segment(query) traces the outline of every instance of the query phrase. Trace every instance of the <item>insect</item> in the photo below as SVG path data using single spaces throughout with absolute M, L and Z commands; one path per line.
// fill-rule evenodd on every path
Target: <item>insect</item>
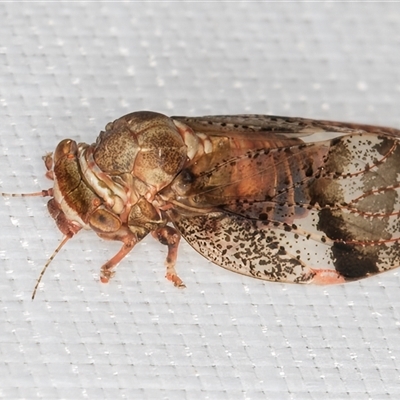
M 297 118 L 257 115 L 190 117 L 170 117 L 154 112 L 142 111 L 128 114 L 107 125 L 93 144 L 78 143 L 70 139 L 61 140 L 53 153 L 44 157 L 48 178 L 53 179 L 53 187 L 30 195 L 49 196 L 48 209 L 64 237 L 40 274 L 32 298 L 47 267 L 64 244 L 82 229 L 91 229 L 101 238 L 123 242 L 120 251 L 101 267 L 101 282 L 107 282 L 114 275 L 117 264 L 149 233 L 169 248 L 166 260 L 166 278 L 179 287 L 185 287 L 175 268 L 179 242 L 181 235 L 195 249 L 209 260 L 229 270 L 260 279 L 282 282 L 328 284 L 345 282 L 369 276 L 398 266 L 400 259 L 400 131 L 389 128 Z M 337 134 L 337 138 L 315 142 L 312 135 L 329 132 Z

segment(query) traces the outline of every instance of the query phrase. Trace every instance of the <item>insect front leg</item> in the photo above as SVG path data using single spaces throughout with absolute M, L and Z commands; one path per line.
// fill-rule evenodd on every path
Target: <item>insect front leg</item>
M 98 233 L 98 236 L 108 240 L 115 240 L 122 241 L 123 245 L 119 251 L 108 261 L 101 267 L 100 274 L 100 279 L 102 283 L 108 283 L 111 278 L 115 275 L 115 268 L 120 262 L 134 247 L 141 239 L 138 238 L 137 234 L 134 234 L 127 226 L 122 226 L 118 231 L 110 234 L 108 233 Z
M 173 228 L 169 226 L 165 226 L 151 232 L 153 237 L 158 240 L 162 244 L 168 246 L 168 253 L 165 261 L 166 271 L 166 278 L 172 282 L 173 282 L 175 287 L 181 288 L 185 288 L 186 286 L 177 274 L 175 267 L 177 258 L 177 253 L 179 245 L 180 239 L 180 234 Z
M 131 208 L 128 219 L 128 225 L 130 230 L 136 232 L 138 237 L 142 238 L 150 232 L 159 242 L 168 247 L 168 253 L 165 261 L 166 271 L 166 278 L 175 284 L 173 286 L 180 288 L 185 288 L 184 284 L 177 274 L 175 268 L 177 257 L 177 252 L 180 240 L 180 234 L 173 228 L 166 225 L 168 220 L 162 216 L 158 210 L 153 205 L 143 198 L 142 198 Z

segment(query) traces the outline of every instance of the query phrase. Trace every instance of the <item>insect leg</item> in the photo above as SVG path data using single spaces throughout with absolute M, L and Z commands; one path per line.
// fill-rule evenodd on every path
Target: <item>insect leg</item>
M 101 267 L 100 277 L 101 283 L 107 283 L 114 276 L 116 267 L 120 262 L 133 248 L 139 241 L 140 239 L 126 227 L 121 227 L 118 232 L 114 232 L 110 234 L 104 233 L 96 233 L 101 237 L 105 239 L 112 240 L 118 240 L 123 242 L 121 249 L 108 261 Z
M 173 282 L 175 287 L 182 288 L 186 287 L 182 280 L 178 276 L 176 271 L 175 266 L 177 258 L 177 253 L 180 240 L 180 236 L 178 232 L 173 228 L 168 226 L 163 227 L 151 232 L 153 237 L 158 240 L 162 244 L 168 246 L 168 253 L 165 261 L 166 271 L 166 278 L 172 282 Z
M 341 274 L 334 270 L 326 269 L 314 269 L 310 268 L 310 271 L 307 276 L 311 276 L 311 279 L 300 280 L 302 282 L 307 283 L 311 283 L 319 285 L 325 285 L 338 284 L 345 283 L 346 280 Z

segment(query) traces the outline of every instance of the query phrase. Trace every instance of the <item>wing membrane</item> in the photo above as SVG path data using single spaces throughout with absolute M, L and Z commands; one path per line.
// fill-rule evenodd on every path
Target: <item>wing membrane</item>
M 398 266 L 400 262 L 400 216 L 399 195 L 400 150 L 399 139 L 389 135 L 364 132 L 344 136 L 328 141 L 264 149 L 250 149 L 241 155 L 228 158 L 223 154 L 219 159 L 215 153 L 207 168 L 190 165 L 183 173 L 187 177 L 184 181 L 178 176 L 171 188 L 176 194 L 175 210 L 171 215 L 171 219 L 188 242 L 199 252 L 223 267 L 263 279 L 279 281 L 328 283 L 346 279 L 350 280 L 359 278 Z M 180 205 L 199 212 L 186 213 L 179 209 Z M 201 212 L 211 207 L 215 212 Z

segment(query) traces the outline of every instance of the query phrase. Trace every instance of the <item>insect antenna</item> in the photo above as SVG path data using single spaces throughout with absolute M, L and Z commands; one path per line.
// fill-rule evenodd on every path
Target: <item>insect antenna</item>
M 53 197 L 53 189 L 51 188 L 46 190 L 41 190 L 40 192 L 24 193 L 7 193 L 1 192 L 0 195 L 3 197 L 32 197 L 36 196 L 41 197 L 49 197 L 47 196 Z
M 62 240 L 53 253 L 47 261 L 42 270 L 38 278 L 35 286 L 33 291 L 31 299 L 34 300 L 36 293 L 43 276 L 44 276 L 46 270 L 49 265 L 53 260 L 58 253 L 65 244 L 72 236 L 70 236 L 66 235 Z
M 68 240 L 71 236 L 66 235 L 48 260 L 42 270 L 37 281 L 34 289 L 32 295 L 32 300 L 34 299 L 37 290 L 43 276 L 48 266 L 55 257 L 56 255 Z M 0 195 L 3 197 L 35 197 L 33 196 L 40 197 L 52 197 L 54 196 L 52 188 L 46 190 L 42 190 L 38 192 L 26 193 L 9 193 L 1 192 Z

